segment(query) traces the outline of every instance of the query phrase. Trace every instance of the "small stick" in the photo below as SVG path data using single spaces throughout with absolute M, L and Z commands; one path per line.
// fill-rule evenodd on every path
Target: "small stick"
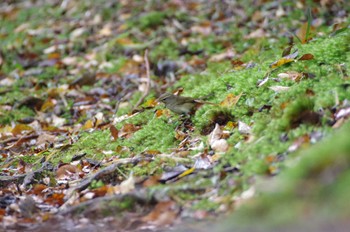
M 150 67 L 148 59 L 148 49 L 146 49 L 145 52 L 144 57 L 146 69 L 146 76 L 147 78 L 146 89 L 143 95 L 139 100 L 134 107 L 135 110 L 144 100 L 149 93 L 150 89 L 150 81 L 151 83 L 150 74 Z

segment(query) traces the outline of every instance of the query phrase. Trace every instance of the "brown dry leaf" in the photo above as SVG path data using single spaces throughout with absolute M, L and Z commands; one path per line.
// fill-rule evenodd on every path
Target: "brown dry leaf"
M 236 60 L 232 60 L 231 62 L 232 66 L 236 69 L 234 70 L 239 69 L 243 68 L 244 62 L 238 59 L 234 59 Z
M 79 171 L 81 171 L 75 166 L 70 164 L 66 164 L 58 168 L 56 172 L 56 177 L 59 179 L 70 179 L 70 180 L 74 179 L 78 179 L 79 175 Z
M 151 187 L 159 184 L 160 178 L 162 176 L 156 175 L 155 176 L 151 176 L 144 181 L 142 185 L 142 186 L 148 188 L 146 187 Z
M 142 218 L 142 221 L 159 226 L 163 226 L 172 224 L 177 217 L 177 216 L 179 212 L 179 208 L 174 201 L 162 201 L 164 202 L 159 202 L 151 212 Z
M 32 190 L 31 191 L 33 194 L 41 196 L 44 196 L 44 192 L 42 192 L 48 188 L 49 187 L 43 184 L 35 184 Z
M 128 123 L 124 124 L 124 125 L 119 132 L 119 137 L 128 138 L 130 138 L 134 132 L 135 132 L 142 128 L 139 126 L 134 126 L 136 125 L 129 123 Z
M 36 145 L 38 146 L 42 144 L 49 143 L 53 143 L 55 141 L 56 137 L 55 135 L 51 135 L 46 133 L 42 133 L 42 135 L 41 133 L 37 139 Z
M 306 23 L 303 23 L 300 29 L 298 30 L 297 35 L 300 40 L 301 40 L 302 44 L 304 44 L 308 42 L 308 41 L 312 39 L 310 36 L 310 34 L 308 38 L 306 38 L 307 34 L 306 36 L 308 26 L 308 22 L 304 22 Z M 315 30 L 315 28 L 311 26 L 310 27 L 310 32 Z
M 118 135 L 119 131 L 117 129 L 114 125 L 110 125 L 110 128 L 109 128 L 114 141 L 116 141 L 118 139 Z
M 236 96 L 232 93 L 231 93 L 229 94 L 228 94 L 224 100 L 220 103 L 220 106 L 228 107 L 232 107 L 236 105 L 243 93 L 240 93 L 240 94 Z
M 298 59 L 299 60 L 310 60 L 314 59 L 314 56 L 312 54 L 306 53 L 308 54 L 301 55 L 303 56 Z
M 103 186 L 96 188 L 90 191 L 93 193 L 93 197 L 102 197 L 106 195 L 110 188 L 110 186 L 104 185 Z
M 189 65 L 193 67 L 205 66 L 206 64 L 207 63 L 205 59 L 200 58 L 197 56 L 192 56 L 190 60 L 188 62 Z
M 65 194 L 63 193 L 53 193 L 53 194 L 48 196 L 44 201 L 45 203 L 56 206 L 61 206 L 65 202 L 64 200 Z

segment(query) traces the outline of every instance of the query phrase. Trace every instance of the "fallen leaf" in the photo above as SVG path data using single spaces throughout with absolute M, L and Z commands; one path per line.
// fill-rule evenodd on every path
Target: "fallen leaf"
M 312 39 L 309 34 L 308 36 L 307 34 L 308 26 L 308 22 L 306 22 L 302 24 L 297 33 L 298 38 L 300 39 L 302 44 L 304 44 L 311 40 Z M 316 29 L 312 26 L 311 25 L 309 31 L 313 31 Z
M 109 22 L 108 24 L 104 25 L 104 26 L 99 32 L 98 31 L 99 35 L 104 36 L 108 36 L 112 35 L 111 25 L 112 26 Z
M 258 30 L 253 31 L 249 34 L 246 36 L 244 37 L 247 39 L 261 38 L 266 36 L 266 35 L 265 31 L 261 28 L 256 29 Z
M 290 87 L 282 86 L 272 86 L 268 88 L 270 88 L 270 89 L 278 93 L 288 91 Z
M 270 63 L 270 68 L 274 69 L 283 65 L 289 63 L 296 61 L 295 59 L 298 55 L 298 50 L 297 50 L 293 53 L 283 57 L 276 61 L 271 64 Z
M 134 126 L 136 125 L 129 123 L 128 123 L 124 124 L 124 125 L 119 132 L 119 137 L 121 137 L 128 138 L 132 136 L 132 134 L 142 128 L 139 126 Z
M 298 59 L 299 60 L 310 60 L 314 59 L 314 56 L 313 55 L 308 53 L 308 54 L 301 55 L 303 56 Z
M 118 134 L 119 132 L 114 125 L 110 125 L 110 128 L 109 128 L 114 141 L 116 141 L 118 138 Z
M 172 224 L 177 217 L 177 216 L 179 212 L 179 208 L 174 201 L 162 201 L 164 202 L 159 202 L 150 213 L 143 217 L 142 216 L 142 221 L 159 226 L 163 226 Z
M 294 141 L 292 145 L 289 146 L 288 151 L 289 152 L 293 152 L 299 149 L 302 146 L 311 144 L 310 143 L 310 136 L 306 134 L 307 135 L 304 135 L 298 138 Z
M 15 136 L 16 136 L 25 132 L 33 131 L 33 128 L 25 124 L 18 124 L 12 129 L 11 133 Z
M 233 93 L 229 93 L 226 97 L 220 104 L 220 106 L 228 107 L 232 107 L 236 105 L 242 95 L 242 93 L 238 94 L 240 95 L 235 96 Z
M 57 103 L 58 102 L 54 99 L 50 99 L 50 98 L 46 100 L 43 104 L 40 109 L 40 111 L 45 112 L 45 111 L 53 109 L 54 107 Z
M 211 148 L 216 152 L 220 152 L 219 153 L 223 152 L 223 153 L 227 151 L 229 147 L 228 143 L 225 139 L 221 139 L 216 141 L 211 144 Z
M 46 143 L 52 143 L 56 140 L 57 136 L 48 134 L 49 133 L 42 133 L 42 135 L 41 133 L 37 139 L 36 145 L 38 146 Z
M 195 169 L 208 169 L 213 167 L 212 161 L 210 157 L 205 153 L 202 154 L 198 157 L 196 158 L 194 166 Z
M 235 54 L 232 49 L 233 48 L 231 48 L 227 49 L 225 52 L 218 54 L 212 55 L 209 60 L 209 61 L 214 62 L 218 62 L 223 60 L 232 59 L 235 55 Z
M 58 179 L 73 180 L 78 179 L 79 175 L 79 169 L 75 166 L 70 164 L 66 164 L 58 168 L 56 172 L 56 176 Z
M 342 109 L 340 109 L 335 115 L 335 119 L 338 120 L 341 118 L 348 118 L 346 117 L 350 116 L 350 107 Z
M 86 29 L 85 27 L 80 27 L 82 28 L 78 28 L 74 30 L 70 33 L 70 39 L 73 40 L 74 40 L 80 37 L 85 33 Z
M 284 78 L 289 79 L 296 82 L 299 82 L 302 78 L 304 76 L 303 73 L 301 73 L 294 71 L 288 71 L 285 73 L 279 73 L 278 76 L 280 78 Z
M 239 121 L 238 124 L 238 131 L 242 134 L 246 135 L 251 134 L 251 127 L 249 126 L 245 123 L 241 121 Z

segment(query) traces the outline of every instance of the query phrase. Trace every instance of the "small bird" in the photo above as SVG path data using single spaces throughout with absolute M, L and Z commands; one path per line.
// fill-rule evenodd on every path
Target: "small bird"
M 216 104 L 209 102 L 207 102 L 196 99 L 189 97 L 185 97 L 179 96 L 169 93 L 163 93 L 157 100 L 165 104 L 166 108 L 177 114 L 182 114 L 189 115 L 194 114 L 194 113 L 198 108 L 199 107 L 204 104 L 209 104 L 216 105 Z

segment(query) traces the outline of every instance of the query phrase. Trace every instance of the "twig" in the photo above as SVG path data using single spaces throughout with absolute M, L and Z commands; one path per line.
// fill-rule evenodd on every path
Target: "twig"
M 147 78 L 146 89 L 143 95 L 139 100 L 134 107 L 135 110 L 144 100 L 149 93 L 150 89 L 150 81 L 151 83 L 150 74 L 150 67 L 148 59 L 148 51 L 146 48 L 145 52 L 144 57 L 146 69 L 146 76 Z

